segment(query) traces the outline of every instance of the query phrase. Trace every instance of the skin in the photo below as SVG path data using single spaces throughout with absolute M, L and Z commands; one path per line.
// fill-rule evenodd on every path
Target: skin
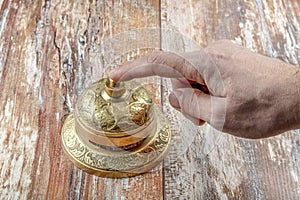
M 253 139 L 270 137 L 293 129 L 300 128 L 300 77 L 299 68 L 274 58 L 270 58 L 250 51 L 227 40 L 223 40 L 212 44 L 200 51 L 181 54 L 177 54 L 166 52 L 156 52 L 133 62 L 124 65 L 111 71 L 109 76 L 115 81 L 127 81 L 135 78 L 158 75 L 164 77 L 172 78 L 173 90 L 169 97 L 170 104 L 197 125 L 201 125 L 206 122 L 218 130 L 240 137 Z M 196 88 L 191 87 L 186 80 L 191 80 L 206 86 L 211 93 L 207 94 Z

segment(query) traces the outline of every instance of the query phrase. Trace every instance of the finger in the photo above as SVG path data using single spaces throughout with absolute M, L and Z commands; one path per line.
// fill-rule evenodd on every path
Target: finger
M 173 90 L 175 90 L 181 88 L 191 88 L 191 86 L 187 80 L 186 79 L 176 78 L 172 78 L 171 81 Z
M 210 122 L 211 118 L 211 96 L 206 94 L 201 91 L 191 88 L 183 88 L 175 90 L 173 93 L 170 94 L 169 99 L 171 105 L 175 108 L 179 110 L 185 115 L 189 116 L 196 119 L 200 119 L 205 121 Z
M 134 78 L 139 78 L 149 76 L 154 76 L 156 75 L 164 77 L 173 78 L 185 77 L 187 79 L 193 80 L 204 84 L 201 74 L 197 68 L 181 55 L 175 54 L 176 53 L 165 52 L 159 51 L 161 52 L 156 52 L 130 63 L 123 65 L 123 66 L 112 70 L 109 75 L 114 81 L 121 81 L 119 80 L 125 81 L 130 80 Z M 200 61 L 202 56 L 199 56 Z
M 206 122 L 200 119 L 195 118 L 189 115 L 183 115 L 193 123 L 196 125 L 201 126 L 205 124 Z
M 185 117 L 191 121 L 196 125 L 201 126 L 205 124 L 206 123 L 205 121 L 201 119 L 195 118 L 187 114 L 184 114 Z M 177 101 L 176 97 L 175 96 L 175 100 L 171 100 L 172 98 L 171 96 L 170 98 L 170 102 L 173 107 L 175 109 L 179 111 L 181 111 L 180 108 L 180 106 L 178 105 L 174 105 L 177 104 L 179 104 L 174 102 L 171 103 L 171 101 Z

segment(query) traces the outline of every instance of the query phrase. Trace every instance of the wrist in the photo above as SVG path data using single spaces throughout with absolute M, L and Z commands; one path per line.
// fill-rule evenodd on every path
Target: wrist
M 280 76 L 278 84 L 275 81 L 275 87 L 278 86 L 277 102 L 274 108 L 279 110 L 274 119 L 274 128 L 280 132 L 284 132 L 289 130 L 296 129 L 300 128 L 300 68 L 290 65 L 284 64 L 282 73 L 278 76 Z
M 292 96 L 291 98 L 293 102 L 291 104 L 291 108 L 289 109 L 293 110 L 294 115 L 293 126 L 292 125 L 291 129 L 299 129 L 300 127 L 300 68 L 295 66 L 293 66 L 293 70 L 291 70 L 292 74 L 291 75 L 291 92 Z

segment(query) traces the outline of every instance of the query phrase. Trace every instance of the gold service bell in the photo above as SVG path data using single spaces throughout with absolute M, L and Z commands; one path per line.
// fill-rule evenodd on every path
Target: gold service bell
M 69 159 L 79 168 L 89 173 L 104 177 L 117 178 L 134 176 L 145 172 L 154 167 L 162 161 L 167 154 L 170 144 L 171 135 L 169 126 L 164 116 L 154 103 L 151 96 L 145 88 L 133 81 L 117 83 L 110 79 L 103 79 L 96 82 L 86 89 L 78 99 L 74 112 L 68 116 L 62 128 L 61 138 L 62 142 L 62 146 Z

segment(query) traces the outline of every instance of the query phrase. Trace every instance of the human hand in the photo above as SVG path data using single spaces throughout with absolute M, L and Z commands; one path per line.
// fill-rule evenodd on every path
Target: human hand
M 202 125 L 204 121 L 208 123 L 215 128 L 233 135 L 246 138 L 262 138 L 272 136 L 294 128 L 299 128 L 300 122 L 300 114 L 299 110 L 300 106 L 299 94 L 300 88 L 299 84 L 300 80 L 299 69 L 293 66 L 276 59 L 267 57 L 250 51 L 235 44 L 230 41 L 224 40 L 210 45 L 201 51 L 186 53 L 180 55 L 166 52 L 157 52 L 116 69 L 110 73 L 110 78 L 116 81 L 125 81 L 136 78 L 155 75 L 172 78 L 173 90 L 169 97 L 170 104 L 176 109 L 182 112 L 185 116 L 198 125 Z M 193 81 L 207 87 L 210 93 L 208 94 L 198 89 L 189 87 L 188 81 Z

